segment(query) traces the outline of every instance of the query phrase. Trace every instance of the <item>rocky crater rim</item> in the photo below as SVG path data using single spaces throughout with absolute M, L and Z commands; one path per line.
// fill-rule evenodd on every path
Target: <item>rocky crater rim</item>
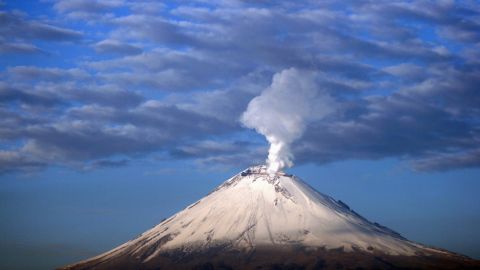
M 283 171 L 279 171 L 275 173 L 269 173 L 267 170 L 267 165 L 263 164 L 264 165 L 260 165 L 252 166 L 248 168 L 240 173 L 241 176 L 256 175 L 274 176 L 280 176 L 293 177 L 293 175 L 291 174 L 289 174 Z

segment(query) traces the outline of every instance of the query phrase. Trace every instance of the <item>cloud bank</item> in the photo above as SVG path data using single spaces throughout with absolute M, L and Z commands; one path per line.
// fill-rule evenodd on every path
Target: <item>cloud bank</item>
M 277 143 L 271 159 L 288 166 L 294 155 L 296 164 L 312 163 L 319 164 L 354 159 L 373 160 L 387 158 L 399 159 L 411 165 L 413 170 L 432 171 L 479 167 L 480 119 L 480 5 L 476 2 L 425 1 L 395 2 L 347 1 L 342 8 L 333 1 L 272 2 L 268 1 L 202 1 L 157 3 L 149 1 L 95 1 L 90 6 L 78 1 L 57 0 L 38 3 L 34 10 L 11 2 L 4 5 L 0 15 L 0 173 L 38 170 L 52 166 L 66 166 L 76 169 L 127 166 L 136 160 L 193 160 L 202 165 L 244 166 L 249 162 L 263 159 L 268 149 L 264 139 L 238 121 L 247 110 L 246 126 L 255 128 Z M 288 106 L 270 104 L 269 110 L 256 116 L 249 112 L 270 99 L 269 95 L 278 95 L 289 102 Z M 264 122 L 278 112 L 302 118 L 271 126 Z M 320 100 L 315 106 L 286 89 L 294 89 Z M 283 125 L 296 126 L 289 132 L 281 131 Z M 322 111 L 330 108 L 334 104 L 333 112 Z

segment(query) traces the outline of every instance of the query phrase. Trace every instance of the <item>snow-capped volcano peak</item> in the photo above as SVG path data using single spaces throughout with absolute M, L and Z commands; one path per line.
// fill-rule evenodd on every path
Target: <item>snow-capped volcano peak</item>
M 414 244 L 405 240 L 398 234 L 386 228 L 368 221 L 349 209 L 347 205 L 330 197 L 317 192 L 297 177 L 281 172 L 269 174 L 265 165 L 248 168 L 225 182 L 207 196 L 191 205 L 140 236 L 121 247 L 118 251 L 128 251 L 147 260 L 162 251 L 171 249 L 194 250 L 219 245 L 237 249 L 250 249 L 260 245 L 301 245 L 314 247 L 341 248 L 347 250 L 360 249 L 368 251 L 377 250 L 392 254 L 412 255 L 416 249 Z
M 341 250 L 346 253 L 353 252 L 364 254 L 383 254 L 387 256 L 409 256 L 428 253 L 448 253 L 434 249 L 430 249 L 409 241 L 390 229 L 367 220 L 349 208 L 346 204 L 316 191 L 297 177 L 281 172 L 269 174 L 265 165 L 249 167 L 226 181 L 205 197 L 194 203 L 143 234 L 111 251 L 77 265 L 90 265 L 100 263 L 107 265 L 112 262 L 134 261 L 137 263 L 153 265 L 167 254 L 195 254 L 221 250 L 225 255 L 233 252 L 248 253 L 256 249 L 300 248 L 314 250 Z
M 222 242 L 228 241 L 231 246 L 250 248 L 259 245 L 280 245 L 299 244 L 307 246 L 334 248 L 342 247 L 346 250 L 358 249 L 371 250 L 375 249 L 392 254 L 413 254 L 415 249 L 414 244 L 407 241 L 398 234 L 382 226 L 368 221 L 350 209 L 346 204 L 316 191 L 297 177 L 281 172 L 269 174 L 266 166 L 262 165 L 249 168 L 229 179 L 208 196 L 178 214 L 188 216 L 195 222 L 191 212 L 195 211 L 206 220 L 210 218 L 215 221 L 212 227 L 206 224 L 200 226 L 212 231 L 211 240 Z M 194 239 L 200 243 L 207 245 L 208 241 Z

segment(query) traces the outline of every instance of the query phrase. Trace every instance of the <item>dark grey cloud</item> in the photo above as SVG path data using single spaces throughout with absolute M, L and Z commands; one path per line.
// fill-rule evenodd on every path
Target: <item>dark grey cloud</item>
M 65 15 L 69 19 L 83 20 L 91 23 L 97 21 L 112 19 L 115 9 L 120 8 L 124 6 L 124 1 L 116 0 L 99 1 L 99 0 L 84 1 L 80 0 L 56 0 L 53 6 L 54 9 L 58 12 Z
M 66 61 L 64 67 L 42 67 L 30 64 L 8 64 L 1 76 L 0 93 L 0 138 L 5 142 L 0 171 L 29 170 L 54 164 L 86 169 L 128 165 L 133 160 L 159 154 L 175 159 L 195 159 L 200 166 L 242 164 L 246 161 L 263 161 L 266 148 L 239 124 L 238 120 L 250 100 L 270 85 L 273 75 L 285 69 L 292 68 L 315 71 L 318 89 L 335 99 L 336 112 L 323 120 L 312 123 L 293 149 L 300 163 L 322 163 L 351 159 L 367 159 L 398 158 L 410 163 L 414 169 L 428 171 L 473 167 L 479 167 L 478 151 L 480 100 L 480 56 L 478 48 L 480 39 L 480 6 L 474 2 L 425 1 L 397 2 L 347 1 L 342 8 L 334 1 L 273 2 L 269 1 L 202 1 L 180 2 L 173 5 L 151 1 L 60 1 L 53 1 L 53 10 L 57 12 L 56 22 L 72 20 L 85 26 L 80 29 L 71 29 L 15 12 L 0 12 L 0 52 L 6 54 L 44 52 L 39 42 L 86 40 L 90 55 L 80 55 Z
M 8 54 L 6 53 L 13 54 L 30 54 L 41 53 L 44 51 L 32 44 L 17 42 L 8 42 L 2 41 L 0 38 L 0 54 Z
M 80 20 L 84 20 L 90 23 L 94 22 L 108 22 L 115 18 L 117 13 L 125 13 L 125 10 L 129 10 L 133 14 L 137 14 L 141 15 L 145 14 L 150 15 L 158 15 L 164 10 L 167 4 L 159 1 L 151 0 L 126 1 L 122 0 L 92 0 L 88 1 L 76 0 L 54 0 L 53 8 L 58 12 L 64 15 L 70 19 Z
M 37 171 L 40 169 L 45 168 L 48 164 L 42 161 L 29 159 L 28 155 L 24 155 L 16 151 L 8 151 L 0 150 L 0 174 L 18 171 L 30 172 Z
M 397 157 L 418 160 L 418 164 L 414 162 L 415 168 L 424 170 L 438 168 L 451 169 L 459 167 L 473 167 L 477 159 L 465 157 L 460 163 L 461 157 L 449 153 L 454 149 L 461 154 L 477 147 L 480 130 L 478 123 L 478 99 L 474 93 L 479 77 L 466 71 L 445 76 L 448 72 L 440 73 L 437 78 L 419 83 L 401 90 L 389 96 L 371 96 L 350 102 L 343 103 L 342 112 L 328 120 L 321 123 L 314 123 L 308 130 L 303 139 L 296 146 L 296 155 L 303 162 L 323 163 L 346 159 L 379 159 L 389 157 Z M 450 161 L 450 166 L 444 165 Z
M 117 107 L 122 108 L 136 106 L 140 104 L 145 98 L 138 93 L 109 85 L 101 85 L 89 84 L 80 86 L 62 82 L 62 83 L 53 83 L 42 84 L 38 83 L 35 87 L 23 84 L 10 84 L 0 83 L 0 103 L 6 105 L 10 103 L 15 103 L 21 106 L 27 105 L 32 106 L 49 107 L 53 108 L 57 106 L 71 106 L 77 104 L 96 104 L 111 107 Z M 25 77 L 35 80 L 35 77 L 30 77 Z M 54 73 L 52 78 L 56 78 Z M 38 79 L 42 80 L 41 75 Z M 62 77 L 58 79 L 66 79 Z
M 0 36 L 5 37 L 29 40 L 65 41 L 72 41 L 82 39 L 82 32 L 60 27 L 43 22 L 26 19 L 22 13 L 9 13 L 4 11 L 0 11 Z
M 0 111 L 0 140 L 5 142 L 10 141 L 18 141 L 24 139 L 27 134 L 25 132 L 25 128 L 32 125 L 37 125 L 42 124 L 49 123 L 49 119 L 42 116 L 36 115 L 20 114 L 6 109 L 8 108 L 2 108 Z
M 170 45 L 187 45 L 194 41 L 192 37 L 182 31 L 182 26 L 172 21 L 166 20 L 159 16 L 136 14 L 115 18 L 113 22 L 114 23 L 119 26 L 118 32 L 114 32 L 114 35 L 125 38 L 125 37 L 139 39 L 150 39 L 161 44 Z
M 372 5 L 366 5 L 368 9 L 372 9 L 377 12 L 396 17 L 407 19 L 411 19 L 422 22 L 438 25 L 439 34 L 457 41 L 468 42 L 478 42 L 480 39 L 479 31 L 480 27 L 477 17 L 480 14 L 477 6 L 466 3 L 441 2 L 433 4 L 427 1 L 419 1 L 412 4 L 406 3 L 396 3 L 392 5 L 382 5 L 378 6 Z
M 169 92 L 200 90 L 207 88 L 226 86 L 228 82 L 244 75 L 244 70 L 235 63 L 222 58 L 205 56 L 202 52 L 190 51 L 186 52 L 167 49 L 157 49 L 137 55 L 99 61 L 93 61 L 85 63 L 90 67 L 99 71 L 98 76 L 108 81 L 112 81 L 124 86 L 127 85 L 137 88 L 145 88 Z
M 7 74 L 12 77 L 13 80 L 23 81 L 27 80 L 28 81 L 44 81 L 53 82 L 71 80 L 85 80 L 89 78 L 89 74 L 85 71 L 81 69 L 75 68 L 71 69 L 49 68 L 43 68 L 32 66 L 15 66 L 7 69 Z
M 266 149 L 252 149 L 246 152 L 234 152 L 227 154 L 213 156 L 200 158 L 196 159 L 196 163 L 201 167 L 209 169 L 218 170 L 234 167 L 247 167 L 256 164 L 261 164 L 265 162 L 265 155 Z
M 220 141 L 204 140 L 179 146 L 170 151 L 170 157 L 177 159 L 194 159 L 199 166 L 212 169 L 220 169 L 227 168 L 235 164 L 235 166 L 250 166 L 253 164 L 262 164 L 265 160 L 265 151 L 268 149 L 264 146 L 250 141 L 235 140 L 231 141 Z
M 97 160 L 91 163 L 88 168 L 90 169 L 105 168 L 110 168 L 121 167 L 126 166 L 129 162 L 129 160 L 127 159 L 115 160 L 103 159 L 101 160 Z
M 433 156 L 429 158 L 425 158 L 420 160 L 416 160 L 413 164 L 414 168 L 420 171 L 445 171 L 458 168 L 472 168 L 477 167 L 480 163 L 480 149 L 474 149 L 474 150 L 457 153 L 441 153 Z
M 34 105 L 39 106 L 52 106 L 57 104 L 62 103 L 62 100 L 55 96 L 45 95 L 41 93 L 29 92 L 18 89 L 5 84 L 0 83 L 0 102 L 5 106 L 10 103 L 14 103 L 18 102 L 22 104 Z
M 141 156 L 154 151 L 168 151 L 172 149 L 180 142 L 184 140 L 191 140 L 213 135 L 219 135 L 231 132 L 235 127 L 221 122 L 215 119 L 202 116 L 176 108 L 175 106 L 159 104 L 155 102 L 147 102 L 135 108 L 126 111 L 96 106 L 88 106 L 78 109 L 71 109 L 63 120 L 52 123 L 32 123 L 23 127 L 19 131 L 26 139 L 25 145 L 19 149 L 10 151 L 4 154 L 2 161 L 8 167 L 21 169 L 21 161 L 26 160 L 30 167 L 36 164 L 60 164 L 86 168 L 96 168 L 115 164 L 119 166 L 128 164 L 125 162 L 107 161 L 110 156 L 124 156 L 132 157 Z M 84 166 L 78 165 L 90 160 L 94 161 Z
M 156 1 L 152 0 L 148 0 L 144 1 L 139 1 L 129 2 L 125 3 L 134 14 L 152 14 L 150 15 L 160 14 L 166 7 L 166 3 Z
M 233 84 L 225 89 L 221 89 L 204 92 L 197 92 L 187 96 L 183 95 L 171 95 L 166 102 L 176 104 L 181 108 L 218 119 L 225 122 L 232 123 L 238 122 L 239 117 L 243 112 L 252 98 L 260 93 L 266 87 L 270 84 L 273 73 L 266 70 L 255 70 L 235 80 Z
M 57 0 L 53 7 L 58 11 L 63 13 L 66 12 L 75 12 L 98 13 L 105 12 L 113 8 L 122 6 L 123 1 L 98 1 L 94 0 L 92 1 L 70 0 Z
M 114 54 L 125 55 L 133 55 L 141 53 L 143 51 L 141 47 L 136 46 L 124 43 L 114 40 L 110 40 L 106 39 L 108 40 L 103 40 L 97 43 L 93 46 L 96 51 L 100 53 Z
M 249 152 L 245 150 L 251 150 L 252 144 L 251 142 L 243 141 L 236 141 L 230 142 L 206 140 L 208 141 L 202 141 L 194 143 L 196 144 L 183 145 L 176 148 L 171 151 L 171 155 L 174 157 L 183 158 L 197 158 L 199 157 L 204 158 L 207 156 L 212 156 L 229 155 L 232 153 L 245 152 Z
M 38 41 L 57 42 L 66 42 L 78 41 L 83 38 L 83 33 L 81 32 L 37 20 L 30 19 L 24 14 L 18 11 L 14 11 L 10 12 L 6 11 L 0 11 L 0 54 L 42 54 L 49 55 L 50 53 L 37 45 Z
M 71 97 L 72 99 L 84 102 L 90 104 L 101 104 L 99 105 L 118 107 L 122 108 L 135 106 L 140 104 L 145 98 L 141 94 L 123 89 L 120 89 L 115 86 L 111 87 L 107 86 L 92 86 L 88 88 L 72 88 L 68 89 L 66 95 Z

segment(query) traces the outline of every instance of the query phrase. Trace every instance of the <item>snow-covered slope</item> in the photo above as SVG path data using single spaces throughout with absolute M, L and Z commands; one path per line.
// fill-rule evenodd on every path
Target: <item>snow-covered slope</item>
M 316 191 L 297 177 L 283 173 L 272 175 L 267 174 L 265 166 L 256 166 L 248 169 L 229 179 L 208 195 L 136 238 L 111 251 L 89 260 L 97 262 L 108 261 L 127 256 L 143 263 L 147 263 L 164 253 L 175 251 L 186 253 L 221 247 L 223 251 L 230 250 L 245 252 L 261 247 L 278 247 L 299 246 L 312 249 L 341 249 L 346 252 L 382 253 L 389 255 L 412 256 L 419 253 L 431 252 L 440 253 L 444 252 L 436 249 L 428 249 L 418 244 L 408 241 L 397 233 L 376 223 L 370 222 L 356 213 L 343 203 Z

